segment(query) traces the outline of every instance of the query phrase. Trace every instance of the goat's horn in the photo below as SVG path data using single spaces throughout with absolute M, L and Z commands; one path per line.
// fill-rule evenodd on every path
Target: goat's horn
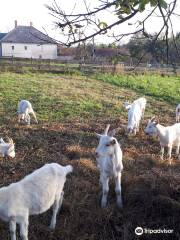
M 154 121 L 156 118 L 154 115 L 151 119 L 151 121 Z
M 110 127 L 110 125 L 109 123 L 106 127 L 105 131 L 104 132 L 104 133 L 106 136 L 108 132 Z
M 13 143 L 13 142 L 12 138 L 7 137 L 9 143 Z

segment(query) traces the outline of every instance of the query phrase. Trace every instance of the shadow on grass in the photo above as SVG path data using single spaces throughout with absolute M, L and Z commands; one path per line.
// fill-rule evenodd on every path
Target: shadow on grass
M 115 205 L 116 199 L 113 181 L 110 181 L 110 188 L 108 205 L 106 209 L 101 209 L 99 205 L 99 197 L 101 189 L 98 183 L 99 173 L 96 167 L 96 163 L 93 157 L 94 150 L 98 142 L 94 133 L 103 131 L 105 124 L 110 122 L 113 127 L 117 126 L 119 119 L 109 121 L 104 120 L 82 123 L 78 121 L 39 125 L 33 125 L 29 127 L 16 125 L 13 129 L 12 125 L 1 129 L 2 133 L 8 132 L 13 138 L 16 143 L 16 158 L 12 160 L 1 161 L 0 182 L 1 186 L 19 180 L 24 176 L 46 163 L 55 162 L 59 163 L 63 165 L 72 164 L 74 168 L 74 172 L 67 177 L 67 181 L 65 185 L 65 195 L 62 208 L 57 218 L 57 225 L 54 232 L 49 231 L 48 227 L 51 217 L 51 210 L 39 216 L 34 216 L 30 218 L 29 232 L 29 239 L 33 240 L 42 239 L 54 240 L 63 239 L 103 239 L 124 239 L 129 240 L 139 239 L 134 233 L 134 229 L 138 226 L 145 227 L 151 229 L 174 229 L 174 234 L 168 238 L 174 240 L 179 239 L 179 235 L 178 231 L 180 210 L 180 194 L 179 189 L 180 183 L 179 164 L 175 161 L 174 166 L 170 167 L 165 163 L 161 163 L 157 162 L 156 154 L 158 151 L 157 141 L 152 141 L 148 139 L 141 133 L 133 138 L 127 138 L 121 130 L 117 135 L 118 139 L 123 141 L 122 147 L 124 156 L 123 160 L 124 164 L 124 170 L 122 176 L 122 190 L 124 206 L 124 210 L 118 210 Z M 1 239 L 7 239 L 8 231 L 6 223 L 0 222 L 1 234 Z M 153 235 L 154 239 L 166 239 L 166 235 Z M 152 239 L 152 235 L 144 235 L 141 239 Z

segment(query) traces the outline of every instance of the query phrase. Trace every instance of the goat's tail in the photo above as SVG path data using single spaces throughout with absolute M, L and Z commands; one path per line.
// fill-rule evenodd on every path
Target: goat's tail
M 65 168 L 66 168 L 66 174 L 71 173 L 73 171 L 73 167 L 71 165 L 67 165 Z

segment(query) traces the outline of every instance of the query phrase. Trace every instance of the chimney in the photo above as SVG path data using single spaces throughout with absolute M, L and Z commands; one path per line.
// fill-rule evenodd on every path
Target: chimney
M 33 26 L 33 22 L 30 22 L 30 26 L 32 27 Z
M 15 20 L 15 29 L 17 26 L 17 20 Z

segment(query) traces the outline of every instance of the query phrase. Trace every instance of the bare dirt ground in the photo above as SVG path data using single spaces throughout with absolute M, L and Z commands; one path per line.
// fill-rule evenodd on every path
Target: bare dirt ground
M 170 167 L 166 158 L 162 161 L 159 157 L 159 144 L 157 139 L 151 139 L 146 136 L 142 130 L 134 138 L 133 136 L 127 137 L 123 130 L 118 130 L 116 136 L 122 145 L 124 169 L 122 176 L 122 191 L 124 206 L 123 210 L 117 210 L 115 203 L 116 199 L 113 180 L 110 184 L 109 201 L 106 209 L 101 209 L 99 203 L 100 196 L 99 175 L 94 157 L 94 151 L 98 141 L 95 136 L 95 132 L 101 133 L 108 122 L 111 124 L 111 128 L 116 128 L 121 120 L 118 119 L 110 119 L 101 121 L 98 120 L 82 122 L 78 121 L 27 126 L 18 126 L 17 124 L 11 123 L 5 127 L 1 128 L 3 135 L 12 136 L 16 144 L 16 155 L 15 159 L 0 159 L 0 187 L 19 180 L 36 169 L 49 162 L 57 162 L 63 165 L 72 164 L 74 168 L 74 172 L 68 176 L 65 186 L 65 195 L 62 207 L 57 218 L 57 223 L 55 231 L 50 231 L 48 227 L 51 217 L 51 210 L 41 215 L 30 217 L 29 234 L 29 240 L 108 240 L 161 239 L 159 240 L 169 239 L 176 240 L 180 239 L 180 162 L 175 155 L 173 150 L 173 163 Z M 145 227 L 151 229 L 174 229 L 174 234 L 163 234 L 136 236 L 134 231 L 137 226 Z M 0 240 L 10 239 L 9 233 L 8 224 L 0 221 Z

